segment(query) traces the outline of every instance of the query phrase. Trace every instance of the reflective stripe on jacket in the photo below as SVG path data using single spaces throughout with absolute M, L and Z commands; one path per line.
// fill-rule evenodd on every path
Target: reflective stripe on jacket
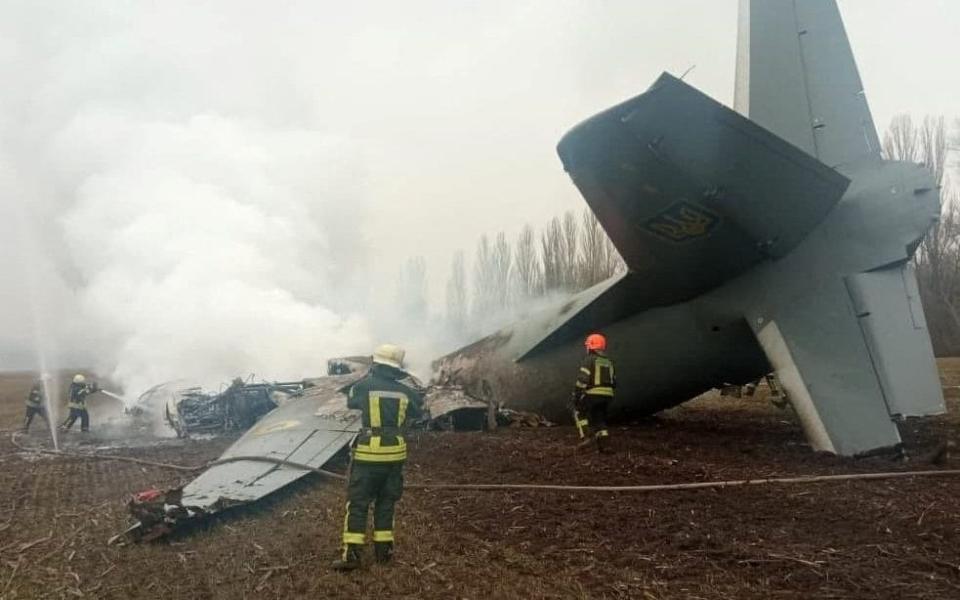
M 577 393 L 587 395 L 613 397 L 616 384 L 615 369 L 612 361 L 602 353 L 592 352 L 586 356 L 581 364 L 575 386 Z
M 358 435 L 353 451 L 353 459 L 359 462 L 389 463 L 405 461 L 407 457 L 407 449 L 401 430 L 409 418 L 419 416 L 421 402 L 420 395 L 416 390 L 396 380 L 406 375 L 402 371 L 374 364 L 368 376 L 351 386 L 348 395 L 347 407 L 361 410 L 364 430 Z

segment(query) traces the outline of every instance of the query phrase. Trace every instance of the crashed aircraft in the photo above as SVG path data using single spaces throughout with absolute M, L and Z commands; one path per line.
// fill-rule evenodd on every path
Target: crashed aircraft
M 568 133 L 558 145 L 561 161 L 630 268 L 626 272 L 577 295 L 558 308 L 529 318 L 435 362 L 438 385 L 467 390 L 466 401 L 556 416 L 564 414 L 585 333 L 605 331 L 618 366 L 617 406 L 622 411 L 652 414 L 718 386 L 755 381 L 773 370 L 794 406 L 813 448 L 850 456 L 900 444 L 895 418 L 943 413 L 943 398 L 910 258 L 939 213 L 939 194 L 929 174 L 919 165 L 884 160 L 851 50 L 835 0 L 742 0 L 735 108 L 730 110 L 670 75 L 663 74 L 647 92 L 594 116 Z M 286 462 L 318 469 L 347 444 L 361 427 L 357 414 L 346 409 L 343 388 L 364 375 L 364 361 L 331 361 L 328 376 L 267 415 L 232 446 L 219 462 L 181 490 L 140 494 L 130 505 L 140 522 L 130 532 L 147 538 L 161 535 L 187 520 L 257 500 L 309 472 Z
M 939 192 L 930 174 L 919 165 L 885 160 L 836 0 L 741 0 L 734 112 L 669 74 L 662 75 L 645 93 L 596 115 L 574 128 L 558 144 L 561 161 L 627 264 L 628 271 L 579 294 L 558 309 L 532 317 L 437 361 L 442 380 L 462 384 L 477 396 L 555 416 L 563 411 L 581 351 L 580 340 L 592 330 L 608 334 L 610 355 L 617 360 L 619 385 L 615 410 L 651 415 L 725 383 L 746 383 L 774 370 L 789 396 L 813 449 L 852 456 L 900 445 L 896 418 L 941 414 L 945 408 L 911 257 L 940 212 Z

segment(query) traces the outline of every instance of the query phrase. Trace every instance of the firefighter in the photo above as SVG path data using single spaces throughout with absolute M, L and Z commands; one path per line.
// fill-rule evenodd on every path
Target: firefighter
M 50 377 L 44 374 L 34 383 L 25 401 L 26 409 L 24 424 L 22 429 L 24 433 L 28 432 L 33 419 L 37 415 L 41 416 L 45 421 L 49 421 L 45 408 L 45 397 L 44 384 Z
M 585 344 L 587 354 L 581 364 L 575 385 L 574 398 L 574 418 L 581 441 L 585 439 L 588 429 L 592 432 L 599 451 L 609 452 L 609 434 L 607 429 L 606 418 L 608 408 L 613 399 L 616 382 L 613 362 L 605 355 L 606 345 L 606 338 L 597 332 L 586 337 Z
M 85 376 L 81 374 L 76 374 L 73 378 L 68 394 L 68 407 L 70 410 L 69 415 L 65 422 L 59 427 L 63 431 L 69 431 L 78 418 L 81 420 L 81 432 L 89 432 L 89 414 L 86 407 L 86 396 L 99 390 L 95 382 L 87 384 Z
M 341 557 L 331 565 L 337 570 L 353 570 L 360 566 L 362 549 L 365 542 L 368 508 L 373 505 L 373 538 L 376 561 L 381 564 L 390 562 L 393 554 L 394 530 L 394 509 L 403 492 L 403 469 L 407 451 L 402 429 L 407 421 L 420 416 L 422 399 L 420 392 L 400 381 L 409 375 L 403 369 L 404 350 L 394 345 L 385 344 L 378 347 L 373 356 L 373 364 L 368 375 L 351 386 L 348 393 L 347 407 L 362 410 L 362 429 L 353 443 L 342 544 Z

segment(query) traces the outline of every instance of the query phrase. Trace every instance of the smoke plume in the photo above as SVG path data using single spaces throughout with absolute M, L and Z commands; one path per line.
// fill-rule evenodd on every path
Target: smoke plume
M 290 47 L 254 36 L 258 15 L 252 10 L 225 29 L 216 8 L 197 9 L 181 23 L 174 7 L 135 11 L 92 4 L 89 10 L 51 4 L 48 8 L 76 12 L 38 29 L 30 21 L 40 13 L 26 5 L 12 8 L 0 53 L 0 71 L 20 76 L 0 103 L 0 131 L 4 136 L 0 173 L 3 212 L 13 252 L 1 259 L 5 277 L 18 284 L 4 288 L 5 315 L 34 314 L 30 323 L 4 316 L 6 365 L 40 361 L 15 350 L 33 346 L 54 366 L 92 366 L 134 395 L 157 382 L 181 377 L 213 386 L 227 378 L 251 373 L 276 380 L 323 373 L 329 356 L 369 351 L 372 342 L 354 273 L 364 265 L 362 226 L 366 211 L 365 160 L 349 137 L 319 123 L 310 105 L 315 92 L 298 89 L 298 73 L 274 70 Z

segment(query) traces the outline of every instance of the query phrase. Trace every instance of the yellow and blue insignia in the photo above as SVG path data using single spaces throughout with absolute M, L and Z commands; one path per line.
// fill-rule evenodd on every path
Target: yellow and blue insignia
M 687 201 L 681 201 L 672 205 L 645 223 L 644 228 L 655 236 L 674 242 L 684 242 L 694 239 L 703 237 L 711 233 L 719 223 L 719 217 L 707 209 Z

